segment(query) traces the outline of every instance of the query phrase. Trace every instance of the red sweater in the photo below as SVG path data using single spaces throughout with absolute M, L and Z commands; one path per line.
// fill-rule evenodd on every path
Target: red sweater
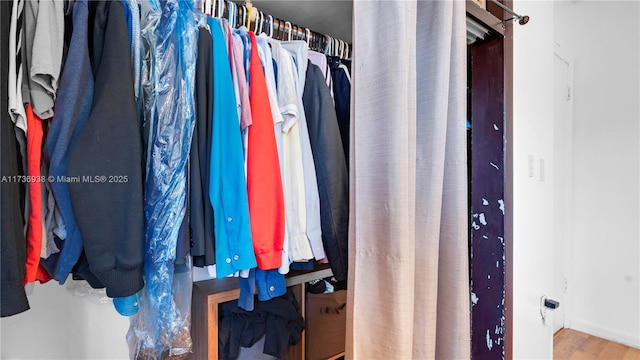
M 26 108 L 27 126 L 27 174 L 29 178 L 28 186 L 29 190 L 29 210 L 27 230 L 26 249 L 26 261 L 25 284 L 36 281 L 45 282 L 51 279 L 45 271 L 39 270 L 40 257 L 43 238 L 42 191 L 43 182 L 40 176 L 41 160 L 43 136 L 43 121 L 35 115 L 31 105 L 27 104 Z
M 258 47 L 254 33 L 249 32 L 251 43 L 250 66 L 250 98 L 252 121 L 248 135 L 247 176 L 248 198 L 253 246 L 258 266 L 262 270 L 278 269 L 281 264 L 281 255 L 283 246 L 285 221 L 283 192 L 280 174 L 280 170 L 273 123 L 264 72 L 258 54 Z

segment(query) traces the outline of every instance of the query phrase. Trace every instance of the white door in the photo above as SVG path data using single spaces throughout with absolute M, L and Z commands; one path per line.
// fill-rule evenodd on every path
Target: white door
M 565 318 L 567 303 L 565 295 L 569 285 L 567 279 L 569 260 L 569 255 L 566 249 L 570 236 L 571 227 L 570 222 L 572 218 L 570 213 L 571 195 L 572 163 L 572 115 L 571 106 L 572 102 L 571 85 L 571 65 L 569 59 L 557 50 L 554 55 L 554 146 L 554 209 L 555 213 L 554 222 L 553 250 L 554 254 L 554 283 L 553 292 L 549 297 L 560 302 L 560 307 L 553 311 L 553 329 L 554 333 L 566 326 Z

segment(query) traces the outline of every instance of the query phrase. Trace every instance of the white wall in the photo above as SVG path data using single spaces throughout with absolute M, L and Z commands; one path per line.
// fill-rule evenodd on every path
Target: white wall
M 514 291 L 514 359 L 549 358 L 550 344 L 549 327 L 541 325 L 538 300 L 541 295 L 554 294 L 553 277 L 545 267 L 565 271 L 568 282 L 568 292 L 562 307 L 567 313 L 567 326 L 598 336 L 640 348 L 640 35 L 640 3 L 633 1 L 575 1 L 569 2 L 515 1 L 515 12 L 531 16 L 531 21 L 525 26 L 516 26 L 514 33 Z M 566 165 L 569 174 L 554 173 L 553 169 L 562 158 L 553 148 L 562 142 L 555 138 L 554 101 L 554 47 L 557 51 L 573 61 L 573 105 L 569 143 L 572 162 Z M 567 199 L 568 214 L 557 211 L 553 204 L 560 194 L 555 185 L 562 182 L 557 176 L 569 176 L 572 190 Z M 545 159 L 545 182 L 540 181 L 539 158 Z M 554 261 L 555 250 L 565 245 L 567 254 Z M 528 158 L 532 154 L 534 162 L 534 177 L 529 177 Z M 555 233 L 565 224 L 566 239 Z
M 29 298 L 31 309 L 24 313 L 0 320 L 1 336 L 0 359 L 33 359 L 88 360 L 124 360 L 129 358 L 126 339 L 129 323 L 128 318 L 120 316 L 115 310 L 110 301 L 104 304 L 99 303 L 96 296 L 80 298 L 75 296 L 68 288 L 78 282 L 68 280 L 64 287 L 52 281 L 43 285 L 36 284 L 33 294 Z
M 516 1 L 514 7 L 516 12 L 530 16 L 530 22 L 524 26 L 514 25 L 514 100 L 513 149 L 514 153 L 513 206 L 513 355 L 513 359 L 548 359 L 552 357 L 552 319 L 544 325 L 540 315 L 540 297 L 551 293 L 553 286 L 553 248 L 552 244 L 554 211 L 554 168 L 553 139 L 554 45 L 554 7 L 552 1 Z M 529 176 L 529 157 L 533 160 L 533 176 Z M 544 161 L 544 176 L 541 171 L 540 158 Z
M 635 1 L 582 1 L 572 5 L 574 22 L 571 38 L 574 56 L 573 183 L 573 218 L 567 220 L 573 223 L 573 237 L 570 244 L 572 270 L 568 277 L 569 317 L 572 328 L 640 348 L 640 204 L 639 149 L 640 93 L 640 4 Z

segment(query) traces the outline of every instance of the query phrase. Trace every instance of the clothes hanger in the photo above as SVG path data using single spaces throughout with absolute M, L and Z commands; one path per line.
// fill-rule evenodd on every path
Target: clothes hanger
M 280 35 L 281 29 L 281 24 L 279 19 L 275 18 L 274 19 L 274 31 L 273 38 L 279 40 L 281 39 Z
M 224 14 L 225 4 L 225 0 L 217 0 L 218 6 L 218 17 L 222 18 Z
M 255 21 L 256 21 L 255 29 L 256 35 L 259 35 L 261 33 L 262 27 L 262 17 L 261 12 L 258 11 L 256 17 Z
M 260 23 L 259 32 L 261 35 L 264 31 L 265 33 L 265 17 L 263 12 L 261 11 L 259 12 L 260 16 L 260 20 L 259 25 Z
M 246 7 L 247 11 L 246 22 L 246 26 L 249 31 L 251 31 L 251 26 L 253 9 L 251 5 L 247 5 Z
M 326 55 L 330 55 L 332 43 L 332 40 L 330 36 L 328 35 L 324 35 L 326 43 L 326 45 L 324 49 L 324 54 Z
M 205 0 L 201 2 L 200 6 L 200 10 L 203 14 L 207 15 L 206 12 L 206 0 Z
M 235 3 L 231 2 L 227 2 L 227 14 L 229 22 L 231 29 L 235 29 L 236 21 L 235 7 Z
M 234 28 L 238 28 L 239 20 L 239 9 L 236 3 L 231 2 L 233 8 L 234 18 Z
M 277 39 L 282 41 L 283 39 L 284 41 L 284 21 L 278 19 L 278 26 Z
M 273 17 L 270 15 L 268 15 L 267 20 L 267 33 L 270 38 L 273 38 L 273 24 L 274 26 Z
M 319 34 L 315 32 L 312 32 L 313 39 L 315 50 L 315 51 L 320 52 L 321 52 L 321 42 Z
M 286 21 L 285 24 L 285 31 L 287 30 L 287 26 L 289 27 L 287 35 L 287 41 L 291 41 L 292 39 L 292 26 L 290 22 L 288 21 Z
M 242 26 L 247 26 L 247 8 L 244 4 L 242 7 Z
M 310 47 L 310 44 L 311 32 L 309 28 L 305 28 L 305 38 L 307 45 L 307 47 Z

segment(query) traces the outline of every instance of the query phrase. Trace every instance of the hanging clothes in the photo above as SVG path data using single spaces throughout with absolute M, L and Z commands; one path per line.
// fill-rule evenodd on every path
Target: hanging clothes
M 135 101 L 133 68 L 131 61 L 121 61 L 131 59 L 124 7 L 121 1 L 103 1 L 90 3 L 100 21 L 93 22 L 103 30 L 98 40 L 95 31 L 93 45 L 95 79 L 91 114 L 79 135 L 69 157 L 67 174 L 83 181 L 68 183 L 71 202 L 91 271 L 105 285 L 108 297 L 125 297 L 137 293 L 143 286 L 143 255 L 144 235 L 142 169 L 142 146 Z
M 8 112 L 17 129 L 16 136 L 19 146 L 23 168 L 26 168 L 26 139 L 27 125 L 24 104 L 22 97 L 23 74 L 22 43 L 22 36 L 24 0 L 13 0 L 13 5 L 11 15 L 9 34 L 9 66 L 8 75 L 9 79 L 8 88 Z
M 308 51 L 306 43 L 302 41 L 287 41 L 281 43 L 283 49 L 289 53 L 293 69 L 294 78 L 293 82 L 296 90 L 296 94 L 300 142 L 304 181 L 305 193 L 306 221 L 306 236 L 312 247 L 314 253 L 314 257 L 318 260 L 324 258 L 322 234 L 319 191 L 318 187 L 316 169 L 312 152 L 304 106 L 302 100 L 306 76 L 306 71 L 308 59 Z M 285 58 L 281 51 L 281 58 Z
M 187 208 L 187 166 L 195 121 L 195 104 L 194 100 L 196 59 L 197 53 L 198 18 L 190 3 L 177 1 L 156 2 L 151 0 L 142 10 L 143 18 L 146 22 L 141 25 L 145 48 L 151 60 L 144 72 L 145 86 L 145 121 L 149 130 L 144 213 L 146 222 L 144 271 L 146 284 L 145 289 L 139 296 L 140 313 L 131 319 L 132 329 L 128 341 L 135 357 L 141 354 L 153 359 L 162 357 L 163 352 L 167 351 L 171 354 L 183 354 L 189 351 L 190 345 L 188 314 L 180 310 L 177 294 L 186 295 L 189 303 L 191 291 L 176 293 L 187 273 L 181 269 L 189 263 L 176 258 L 176 248 L 180 230 Z
M 347 267 L 348 221 L 349 215 L 348 175 L 335 110 L 331 96 L 321 71 L 317 66 L 310 63 L 307 68 L 303 100 L 308 123 L 309 135 L 315 163 L 320 200 L 323 241 L 334 276 L 338 281 L 346 281 Z
M 89 15 L 88 2 L 84 0 L 78 0 L 73 3 L 72 15 L 73 27 L 68 53 L 58 91 L 55 106 L 55 114 L 50 124 L 44 148 L 44 156 L 49 168 L 49 175 L 60 181 L 54 181 L 50 183 L 58 207 L 64 221 L 67 236 L 62 244 L 61 252 L 50 256 L 45 263 L 48 270 L 52 277 L 60 283 L 64 283 L 70 272 L 79 259 L 82 252 L 82 239 L 72 207 L 69 191 L 68 182 L 63 179 L 68 176 L 67 169 L 70 155 L 81 131 L 89 118 L 93 98 L 94 82 L 91 67 L 88 45 L 88 25 Z
M 26 245 L 23 230 L 23 221 L 21 207 L 20 183 L 16 181 L 3 181 L 0 191 L 0 245 L 2 249 L 1 260 L 0 317 L 10 316 L 29 310 L 29 305 L 24 286 L 25 265 L 26 257 L 25 251 Z M 0 81 L 0 88 L 0 158 L 0 174 L 2 178 L 21 175 L 20 166 L 21 161 L 15 133 L 16 129 L 9 115 L 8 100 L 8 81 Z M 0 1 L 2 18 L 0 20 L 0 33 L 5 34 L 9 33 L 11 11 L 13 4 L 7 1 Z M 10 58 L 8 52 L 0 51 L 0 71 L 4 74 L 8 73 Z M 8 37 L 1 36 L 0 46 L 4 49 L 9 48 Z
M 340 131 L 345 158 L 347 165 L 347 169 L 349 169 L 349 151 L 350 123 L 350 108 L 351 86 L 351 81 L 349 68 L 345 65 L 346 61 L 342 61 L 337 59 L 331 59 L 330 64 L 335 106 L 338 124 Z
M 255 35 L 249 31 L 248 35 L 251 43 L 251 54 L 249 71 L 250 83 L 250 97 L 252 112 L 252 124 L 249 130 L 248 139 L 248 154 L 247 173 L 249 207 L 254 250 L 259 268 L 265 270 L 276 269 L 280 267 L 285 225 L 284 210 L 284 202 L 277 149 L 275 141 L 274 129 L 264 73 L 260 62 Z
M 200 267 L 215 264 L 215 245 L 213 209 L 209 194 L 210 170 L 210 155 L 212 143 L 213 93 L 212 58 L 212 36 L 206 28 L 200 28 L 198 38 L 198 56 L 196 66 L 196 110 L 197 114 L 192 141 L 189 166 L 190 172 L 189 180 L 190 208 L 190 221 L 192 242 L 191 249 L 194 265 Z
M 214 212 L 216 248 L 216 277 L 223 277 L 241 270 L 248 270 L 258 265 L 253 250 L 248 197 L 244 171 L 244 158 L 242 150 L 242 143 L 229 62 L 225 44 L 227 43 L 220 25 L 216 19 L 208 18 L 207 22 L 211 30 L 213 41 L 213 112 L 209 194 Z
M 279 43 L 274 41 L 270 42 L 266 34 L 261 34 L 258 38 L 258 43 L 268 59 L 265 63 L 265 73 L 269 84 L 271 104 L 280 120 L 276 125 L 276 138 L 279 142 L 279 150 L 285 206 L 286 224 L 287 229 L 283 249 L 287 256 L 282 258 L 283 263 L 280 268 L 288 267 L 288 263 L 293 261 L 308 260 L 314 257 L 310 244 L 306 236 L 306 215 L 302 161 L 297 119 L 298 113 L 296 101 L 291 62 L 288 53 L 286 59 L 278 63 L 281 54 L 274 55 L 274 51 L 283 52 Z M 273 73 L 273 65 L 274 61 L 278 69 L 278 84 Z M 295 126 L 292 135 L 298 135 L 292 142 L 291 128 Z M 280 49 L 272 50 L 269 46 L 280 47 Z
M 41 158 L 43 138 L 43 121 L 34 114 L 32 106 L 29 102 L 26 107 L 26 114 L 29 131 L 27 134 L 27 174 L 31 180 L 36 180 L 28 182 L 29 192 L 29 213 L 27 218 L 26 243 L 26 255 L 25 284 L 37 281 L 44 283 L 52 278 L 40 267 L 40 259 L 42 247 L 44 220 L 42 214 L 43 209 L 42 198 L 42 188 L 44 185 L 41 176 Z
M 329 66 L 329 62 L 327 58 L 324 54 L 314 51 L 309 50 L 308 55 L 309 61 L 320 68 L 325 79 L 326 83 L 330 90 L 331 97 L 334 98 L 333 81 L 332 82 L 331 70 Z

